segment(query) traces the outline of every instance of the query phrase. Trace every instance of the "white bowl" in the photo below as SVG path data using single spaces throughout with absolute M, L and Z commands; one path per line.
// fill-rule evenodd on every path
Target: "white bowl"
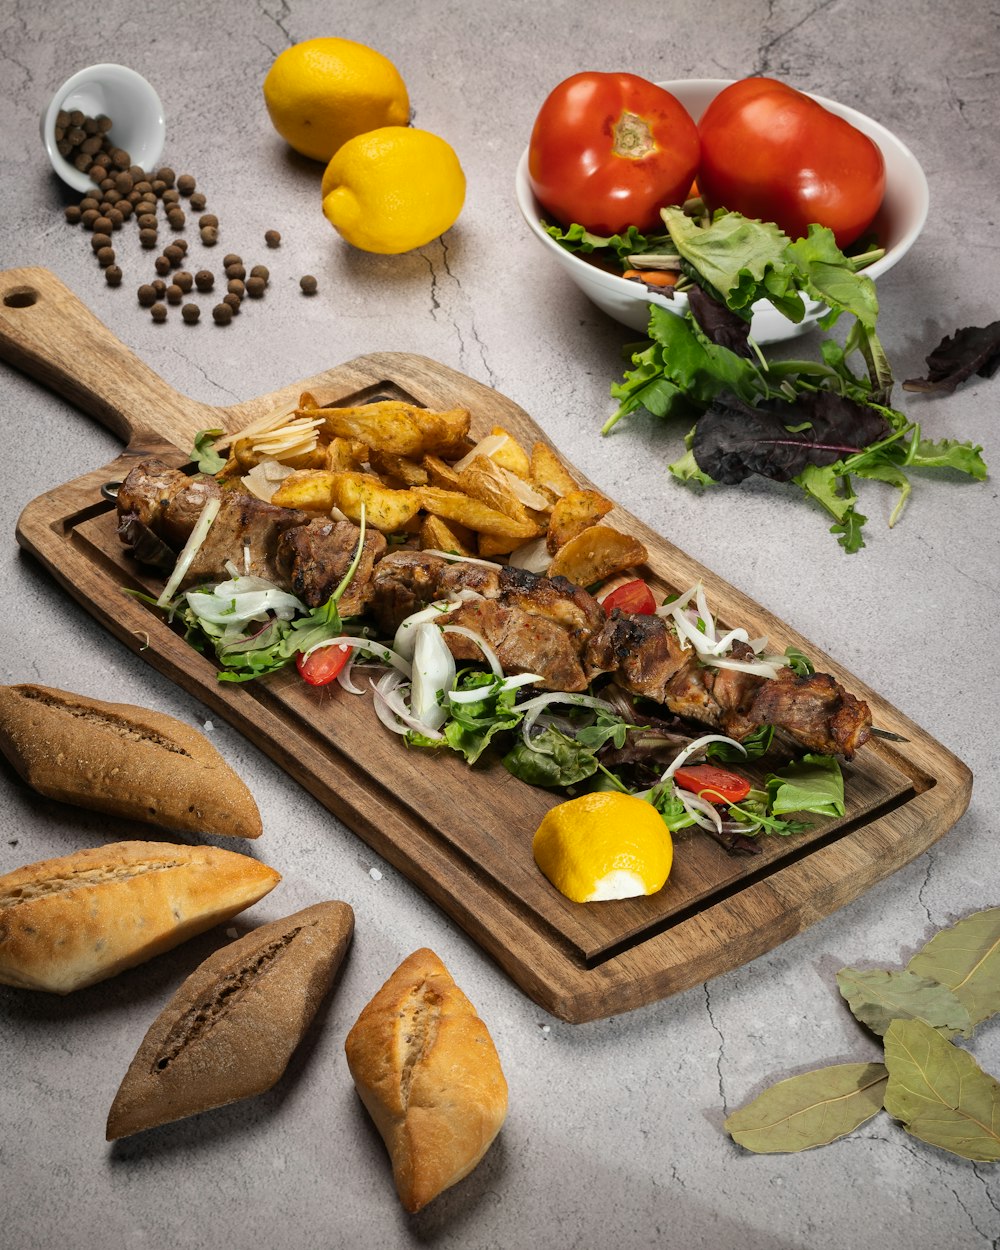
M 163 150 L 165 131 L 165 118 L 162 103 L 154 88 L 136 71 L 121 65 L 106 63 L 88 67 L 73 75 L 54 94 L 41 119 L 41 137 L 53 169 L 65 182 L 78 191 L 84 192 L 94 188 L 89 173 L 80 171 L 60 154 L 56 146 L 55 131 L 56 119 L 60 110 L 79 110 L 91 118 L 103 114 L 112 119 L 113 127 L 110 133 L 116 145 L 129 153 L 133 164 L 148 170 L 155 169 Z
M 882 152 L 886 169 L 885 198 L 874 223 L 880 238 L 886 241 L 886 254 L 863 272 L 875 279 L 893 267 L 908 252 L 922 230 L 928 212 L 929 198 L 927 180 L 919 163 L 910 150 L 884 126 L 853 109 L 815 94 L 812 98 L 875 140 Z M 681 293 L 672 298 L 604 270 L 562 247 L 546 232 L 541 223 L 547 215 L 533 195 L 528 178 L 528 152 L 526 148 L 517 167 L 515 186 L 517 202 L 529 227 L 554 260 L 597 306 L 621 323 L 646 333 L 649 320 L 648 305 L 653 303 L 681 316 L 687 311 L 687 298 Z M 805 333 L 825 310 L 823 306 L 808 300 L 806 315 L 800 323 L 792 323 L 764 300 L 754 305 L 751 333 L 758 343 L 778 342 Z M 697 123 L 717 93 L 734 81 L 728 79 L 693 79 L 658 83 L 682 103 Z

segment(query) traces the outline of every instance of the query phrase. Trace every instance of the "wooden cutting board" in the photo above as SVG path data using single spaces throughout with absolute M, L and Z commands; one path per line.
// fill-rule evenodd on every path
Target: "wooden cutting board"
M 218 683 L 213 665 L 190 648 L 154 611 L 121 591 L 124 585 L 160 590 L 125 553 L 116 535 L 113 506 L 100 495 L 103 484 L 121 481 L 138 458 L 154 453 L 181 467 L 198 430 L 212 426 L 235 431 L 273 408 L 292 405 L 306 389 L 324 406 L 396 398 L 435 408 L 467 406 L 477 435 L 502 424 L 528 445 L 544 436 L 526 412 L 486 386 L 426 358 L 400 353 L 373 353 L 241 404 L 216 409 L 178 394 L 125 347 L 48 270 L 28 269 L 0 273 L 0 357 L 47 385 L 119 433 L 128 446 L 116 461 L 42 495 L 24 509 L 16 537 L 83 606 L 123 642 L 236 727 L 429 896 L 491 954 L 525 992 L 554 1015 L 575 1023 L 609 1016 L 652 1002 L 749 961 L 811 925 L 919 855 L 954 824 L 969 803 L 972 775 L 949 751 L 780 620 L 619 508 L 608 519 L 641 538 L 650 551 L 646 575 L 660 591 L 683 590 L 701 578 L 722 624 L 768 635 L 777 651 L 793 643 L 870 704 L 876 724 L 908 741 L 873 741 L 844 769 L 848 807 L 844 820 L 820 822 L 804 835 L 763 839 L 758 857 L 734 857 L 698 831 L 678 837 L 674 869 L 666 888 L 649 898 L 593 905 L 574 905 L 552 888 L 532 863 L 531 834 L 555 797 L 511 778 L 495 759 L 471 769 L 456 756 L 408 750 L 376 720 L 370 699 L 351 696 L 338 687 L 310 688 L 287 670 L 246 686 Z

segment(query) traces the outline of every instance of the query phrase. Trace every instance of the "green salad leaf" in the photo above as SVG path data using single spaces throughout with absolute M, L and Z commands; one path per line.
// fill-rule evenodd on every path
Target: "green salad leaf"
M 830 817 L 842 817 L 845 813 L 843 776 L 838 761 L 834 757 L 808 753 L 801 758 L 765 778 L 771 813 L 776 815 L 804 812 Z
M 214 442 L 226 432 L 220 428 L 200 430 L 196 433 L 192 452 L 188 459 L 197 464 L 199 471 L 208 474 L 215 474 L 223 468 L 226 462 L 224 458 L 215 451 Z

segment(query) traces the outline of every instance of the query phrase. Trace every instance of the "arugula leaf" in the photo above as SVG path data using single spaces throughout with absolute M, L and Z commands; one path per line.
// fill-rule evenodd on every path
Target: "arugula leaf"
M 838 761 L 833 757 L 807 753 L 801 759 L 768 776 L 766 782 L 770 813 L 779 816 L 786 813 L 807 812 L 833 817 L 842 817 L 845 813 L 843 777 Z
M 214 474 L 220 471 L 226 463 L 225 459 L 216 452 L 213 445 L 216 439 L 222 436 L 226 432 L 220 428 L 200 430 L 196 433 L 192 452 L 188 458 L 189 462 L 196 462 L 199 470 L 207 474 Z
M 706 758 L 716 762 L 746 762 L 758 759 L 767 753 L 771 746 L 775 731 L 774 726 L 766 724 L 759 727 L 740 741 L 744 751 L 741 751 L 726 742 L 711 742 L 706 749 Z
M 814 665 L 808 656 L 793 644 L 789 644 L 784 651 L 785 657 L 789 660 L 792 671 L 798 676 L 802 677 L 812 675 L 815 671 Z

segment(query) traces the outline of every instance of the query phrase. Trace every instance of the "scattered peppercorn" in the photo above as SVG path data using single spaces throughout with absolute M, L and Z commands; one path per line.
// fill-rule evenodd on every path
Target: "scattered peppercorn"
M 265 232 L 264 238 L 268 247 L 272 248 L 276 248 L 280 245 L 281 239 L 281 233 L 272 229 Z
M 123 275 L 121 268 L 115 264 L 111 264 L 105 270 L 105 280 L 109 286 L 116 287 L 120 285 L 122 281 Z
M 98 219 L 100 215 L 96 207 L 84 211 L 81 218 L 84 225 L 87 229 L 92 229 L 94 222 Z
M 242 263 L 242 257 L 234 253 L 228 253 L 223 259 L 223 266 L 228 269 L 229 266 Z
M 171 264 L 170 259 L 164 254 L 162 254 L 155 259 L 154 264 L 155 270 L 159 275 L 163 276 L 169 273 L 171 269 Z
M 106 268 L 115 262 L 116 256 L 114 248 L 110 246 L 105 246 L 97 251 L 96 257 L 100 265 L 104 268 Z
M 184 293 L 180 286 L 172 284 L 166 287 L 166 298 L 168 303 L 174 305 L 180 304 Z
M 212 290 L 214 285 L 214 276 L 211 271 L 201 270 L 196 273 L 194 281 L 198 290 L 202 292 L 207 292 Z
M 151 285 L 157 298 L 161 298 L 164 296 L 166 288 L 166 284 L 161 277 L 153 280 Z
M 196 182 L 195 178 L 189 174 L 181 174 L 176 180 L 176 186 L 183 196 L 188 196 L 195 190 Z
M 246 276 L 246 272 L 245 267 L 241 264 L 230 264 L 225 267 L 225 272 L 228 279 L 238 279 L 243 280 Z
M 187 240 L 183 238 L 178 238 L 173 241 L 172 246 L 180 250 L 182 255 L 186 255 L 188 248 Z
M 208 227 L 206 226 L 219 227 L 219 222 L 218 217 L 214 214 L 206 213 L 199 217 L 198 223 L 201 228 Z
M 176 177 L 174 170 L 169 167 L 162 167 L 157 171 L 156 176 L 158 180 L 162 181 L 167 188 L 173 188 Z
M 157 244 L 158 233 L 155 228 L 142 228 L 139 235 L 142 246 L 148 249 L 153 247 Z
M 233 315 L 233 310 L 231 306 L 225 303 L 219 303 L 213 309 L 213 318 L 216 323 L 220 325 L 226 325 L 231 322 Z
M 186 216 L 183 210 L 174 206 L 168 210 L 167 215 L 168 221 L 172 229 L 179 230 L 184 227 L 186 220 Z
M 261 277 L 266 284 L 269 279 L 269 269 L 263 265 L 259 264 L 252 267 L 250 273 L 252 277 Z
M 169 188 L 163 192 L 160 198 L 164 204 L 178 204 L 180 199 L 180 192 L 175 188 Z
M 150 311 L 153 321 L 159 323 L 165 322 L 168 314 L 168 308 L 162 303 L 156 302 L 151 306 Z
M 92 237 L 91 243 L 92 247 L 95 252 L 103 248 L 111 245 L 111 241 L 110 234 L 95 232 Z
M 143 213 L 138 218 L 138 223 L 141 229 L 156 229 L 157 223 L 157 218 L 155 214 Z
M 204 246 L 214 246 L 218 240 L 218 231 L 214 228 L 208 227 L 201 230 L 201 240 Z
M 190 206 L 195 211 L 201 211 L 205 209 L 207 202 L 206 196 L 203 193 L 195 191 L 190 197 Z
M 198 305 L 194 303 L 187 303 L 182 307 L 181 314 L 185 323 L 194 325 L 198 322 L 200 315 L 200 309 Z
M 264 279 L 257 277 L 251 277 L 246 280 L 245 286 L 247 295 L 252 298 L 257 299 L 263 297 L 266 287 Z
M 304 294 L 309 295 L 315 294 L 318 288 L 318 283 L 315 276 L 308 274 L 301 277 L 299 283 L 300 287 Z
M 138 301 L 142 307 L 151 307 L 156 301 L 157 293 L 154 287 L 149 284 L 143 284 L 138 288 L 137 293 Z
M 223 303 L 231 308 L 233 315 L 239 314 L 241 305 L 241 297 L 237 294 L 233 292 L 229 292 L 223 298 Z
M 184 293 L 190 292 L 193 285 L 193 276 L 188 272 L 180 269 L 174 276 L 174 285 L 178 286 Z
M 171 244 L 164 248 L 163 253 L 173 267 L 177 268 L 182 263 L 185 252 L 174 244 Z
M 67 205 L 64 210 L 64 214 L 67 221 L 71 224 L 77 224 L 81 221 L 82 211 L 79 205 Z
M 227 293 L 236 295 L 242 299 L 246 292 L 245 284 L 242 280 L 234 278 L 229 280 L 227 287 Z

